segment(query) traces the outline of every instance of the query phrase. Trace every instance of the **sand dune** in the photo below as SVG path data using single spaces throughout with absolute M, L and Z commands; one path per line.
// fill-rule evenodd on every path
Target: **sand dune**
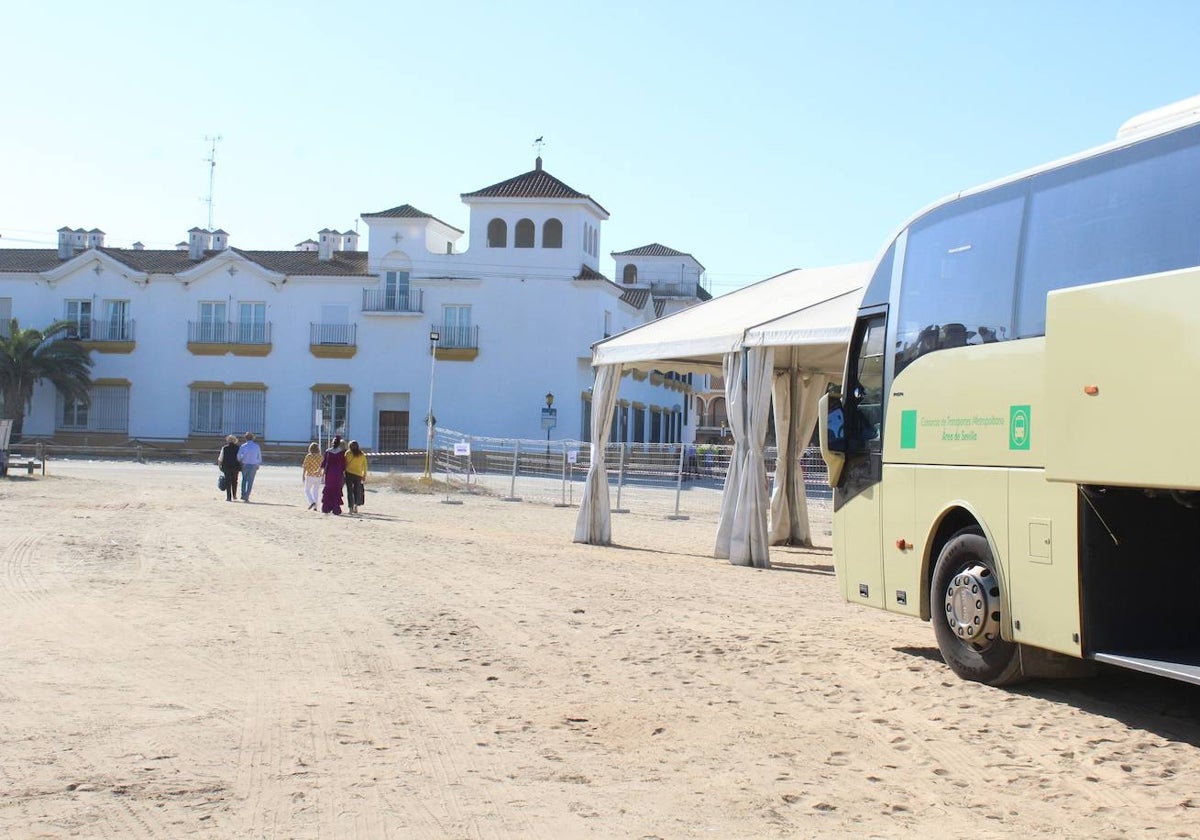
M 710 557 L 714 523 L 625 516 L 614 523 L 619 548 L 572 545 L 575 510 L 473 497 L 454 507 L 429 496 L 372 491 L 361 517 L 331 517 L 305 511 L 298 468 L 264 467 L 252 504 L 226 503 L 215 488 L 215 467 L 58 462 L 47 477 L 0 480 L 0 835 L 16 837 L 519 838 L 1193 836 L 1200 834 L 1200 693 L 1189 686 L 1112 670 L 1086 681 L 1033 683 L 1010 691 L 961 682 L 939 661 L 928 624 L 843 605 L 836 597 L 829 553 L 773 549 L 774 571 L 739 569 Z

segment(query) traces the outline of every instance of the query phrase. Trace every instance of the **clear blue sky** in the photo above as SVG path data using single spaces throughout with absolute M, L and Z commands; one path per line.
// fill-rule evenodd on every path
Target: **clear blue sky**
M 218 135 L 214 225 L 230 231 L 233 246 L 283 250 L 325 228 L 352 229 L 359 214 L 408 203 L 466 230 L 468 213 L 458 196 L 533 168 L 533 138 L 545 136 L 545 169 L 608 208 L 600 268 L 612 276 L 610 253 L 656 242 L 694 254 L 706 267 L 717 295 L 788 269 L 873 259 L 890 233 L 913 213 L 946 194 L 1108 141 L 1127 117 L 1200 92 L 1200 3 L 1186 2 L 781 2 L 504 2 L 198 3 L 13 3 L 3 12 L 0 247 L 53 247 L 57 227 L 102 228 L 114 246 L 172 247 L 193 225 L 207 225 L 207 135 Z

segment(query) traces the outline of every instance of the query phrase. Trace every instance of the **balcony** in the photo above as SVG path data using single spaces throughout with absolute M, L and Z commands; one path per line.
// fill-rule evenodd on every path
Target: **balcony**
M 356 338 L 356 324 L 334 323 L 320 323 L 310 322 L 310 353 L 314 356 L 320 358 L 352 358 L 357 353 Z
M 479 326 L 451 327 L 440 325 L 435 325 L 431 329 L 441 334 L 436 349 L 436 356 L 437 360 L 456 361 L 472 361 L 479 355 Z
M 415 289 L 404 290 L 390 289 L 363 289 L 362 312 L 374 314 L 418 314 L 423 312 L 423 290 Z
M 235 322 L 188 321 L 188 351 L 196 355 L 219 355 L 230 354 L 242 356 L 267 356 L 271 351 L 271 322 Z
M 79 322 L 69 336 L 72 340 L 77 340 L 87 349 L 105 353 L 131 353 L 135 347 L 134 334 L 134 324 L 133 320 L 117 319 L 93 320 Z

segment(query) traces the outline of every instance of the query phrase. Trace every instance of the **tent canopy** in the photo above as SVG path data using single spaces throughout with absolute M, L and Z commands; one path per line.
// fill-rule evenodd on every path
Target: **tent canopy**
M 868 262 L 823 268 L 792 270 L 593 344 L 593 365 L 622 364 L 625 369 L 647 370 L 668 369 L 683 372 L 719 372 L 725 355 L 748 346 L 795 346 L 812 348 L 803 352 L 805 369 L 815 364 L 839 373 L 853 320 L 872 266 Z M 776 367 L 787 368 L 796 363 L 788 353 L 776 353 Z

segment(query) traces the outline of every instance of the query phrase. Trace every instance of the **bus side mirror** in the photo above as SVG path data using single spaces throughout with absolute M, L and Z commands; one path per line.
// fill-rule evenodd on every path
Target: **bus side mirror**
M 844 463 L 845 438 L 843 432 L 844 424 L 840 400 L 835 400 L 834 408 L 830 409 L 830 396 L 827 392 L 819 400 L 818 421 L 819 446 L 822 457 L 827 467 L 828 481 L 831 487 L 837 486 Z

